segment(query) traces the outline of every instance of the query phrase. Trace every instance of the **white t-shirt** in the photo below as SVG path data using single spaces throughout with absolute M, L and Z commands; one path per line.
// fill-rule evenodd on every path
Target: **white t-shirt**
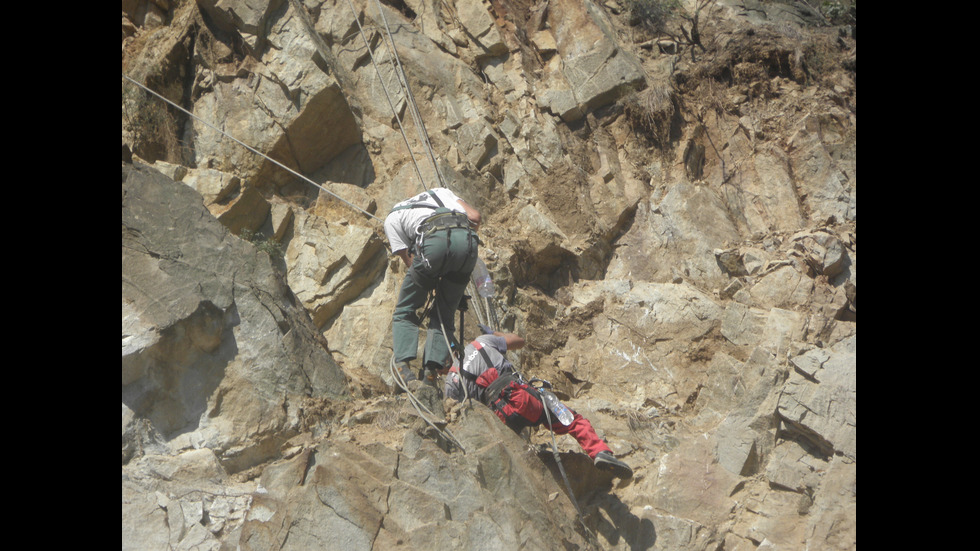
M 460 212 L 466 212 L 459 202 L 460 198 L 447 188 L 435 188 L 398 203 L 393 208 L 414 204 L 415 208 L 407 208 L 393 211 L 386 217 L 384 228 L 393 253 L 401 250 L 410 248 L 415 241 L 419 224 L 433 213 L 434 209 L 440 206 L 431 195 L 430 192 L 435 193 L 446 208 Z M 428 208 L 420 205 L 427 205 L 434 208 Z

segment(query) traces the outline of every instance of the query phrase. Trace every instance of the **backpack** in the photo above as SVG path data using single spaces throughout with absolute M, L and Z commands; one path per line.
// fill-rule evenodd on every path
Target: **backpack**
M 534 387 L 522 381 L 520 377 L 513 373 L 509 372 L 500 375 L 488 386 L 483 396 L 484 403 L 489 406 L 506 425 L 516 432 L 521 432 L 525 427 L 536 426 L 543 422 L 543 401 Z

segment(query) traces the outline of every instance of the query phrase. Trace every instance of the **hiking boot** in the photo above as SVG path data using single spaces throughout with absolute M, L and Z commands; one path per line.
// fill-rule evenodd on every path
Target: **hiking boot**
M 395 367 L 397 371 L 394 382 L 395 390 L 396 395 L 404 391 L 397 377 L 400 376 L 404 382 L 405 385 L 410 387 L 409 383 L 413 381 L 417 381 L 417 378 L 411 369 L 409 363 L 405 361 L 395 363 Z
M 624 479 L 632 478 L 633 472 L 631 468 L 625 463 L 617 459 L 609 451 L 602 451 L 595 456 L 594 463 L 597 468 L 603 471 L 608 472 L 619 478 Z

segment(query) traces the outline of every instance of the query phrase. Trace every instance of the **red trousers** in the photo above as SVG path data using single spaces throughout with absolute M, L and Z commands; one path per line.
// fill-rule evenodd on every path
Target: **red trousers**
M 554 433 L 558 435 L 569 434 L 575 438 L 584 451 L 589 457 L 594 459 L 599 452 L 611 450 L 602 439 L 601 440 L 588 420 L 573 410 L 572 411 L 574 415 L 572 423 L 567 427 L 563 425 L 552 414 L 552 429 Z M 546 419 L 543 423 L 547 426 Z
M 597 434 L 589 421 L 572 409 L 573 419 L 569 426 L 563 426 L 552 412 L 550 426 L 541 400 L 529 391 L 526 384 L 512 383 L 500 393 L 500 397 L 491 401 L 490 406 L 502 421 L 517 432 L 528 426 L 544 425 L 558 435 L 569 434 L 574 437 L 586 454 L 593 459 L 600 451 L 612 451 Z M 496 368 L 491 368 L 478 378 L 477 384 L 484 387 L 498 378 Z

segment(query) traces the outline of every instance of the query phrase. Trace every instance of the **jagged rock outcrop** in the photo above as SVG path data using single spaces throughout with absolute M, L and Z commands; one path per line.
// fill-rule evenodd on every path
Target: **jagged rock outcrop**
M 253 515 L 242 525 L 241 549 L 304 549 L 321 548 L 388 549 L 400 547 L 442 549 L 585 548 L 587 536 L 577 533 L 575 510 L 537 456 L 486 408 L 471 409 L 452 429 L 466 453 L 449 454 L 421 430 L 409 430 L 399 451 L 377 443 L 364 445 L 354 442 L 324 440 L 310 446 L 292 458 L 265 468 L 259 482 L 262 488 L 252 505 Z
M 682 1 L 685 18 L 643 21 L 635 2 L 556 0 L 543 1 L 203 0 L 196 2 L 123 2 L 123 72 L 194 114 L 194 118 L 123 82 L 123 548 L 293 549 L 314 547 L 552 549 L 855 549 L 856 543 L 856 45 L 854 27 L 800 2 Z M 379 221 L 396 202 L 435 182 L 437 168 L 448 186 L 483 211 L 481 256 L 494 278 L 497 327 L 525 335 L 529 346 L 510 357 L 525 375 L 548 379 L 564 401 L 587 417 L 637 475 L 627 484 L 604 479 L 569 436 L 555 441 L 583 519 L 578 520 L 543 430 L 512 435 L 480 405 L 437 422 L 463 442 L 463 454 L 390 391 L 390 315 L 405 267 L 388 253 Z M 462 332 L 472 338 L 489 307 L 474 292 Z M 401 65 L 421 117 L 398 80 Z M 259 155 L 211 128 L 205 120 L 259 151 Z M 423 129 L 431 143 L 434 167 L 420 142 Z
M 122 356 L 123 462 L 145 453 L 174 453 L 189 449 L 210 448 L 228 473 L 239 472 L 276 456 L 278 446 L 299 432 L 301 400 L 313 396 L 345 397 L 348 393 L 346 377 L 330 355 L 324 339 L 267 254 L 233 235 L 204 208 L 201 194 L 139 163 L 122 167 L 123 352 Z

